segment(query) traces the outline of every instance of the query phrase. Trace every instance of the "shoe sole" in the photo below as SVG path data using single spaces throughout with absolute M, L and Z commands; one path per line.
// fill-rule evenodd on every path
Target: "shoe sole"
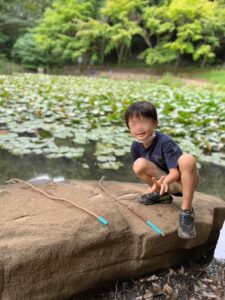
M 178 231 L 178 236 L 183 239 L 192 239 L 196 237 L 196 228 L 194 227 L 193 231 L 190 233 L 185 233 L 179 226 Z
M 167 195 L 166 195 L 162 197 L 158 200 L 152 201 L 154 200 L 148 199 L 150 200 L 141 201 L 143 200 L 139 199 L 139 203 L 146 205 L 164 204 L 171 204 L 172 200 L 173 202 L 173 197 L 169 194 Z

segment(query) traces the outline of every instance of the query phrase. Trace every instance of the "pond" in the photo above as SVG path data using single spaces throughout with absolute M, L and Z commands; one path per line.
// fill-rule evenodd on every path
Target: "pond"
M 85 158 L 82 160 L 63 158 L 53 159 L 49 159 L 42 155 L 36 155 L 16 156 L 11 154 L 4 150 L 0 150 L 0 155 L 1 159 L 0 164 L 1 173 L 0 180 L 0 184 L 5 184 L 8 179 L 16 177 L 24 180 L 37 179 L 51 179 L 55 181 L 59 181 L 67 179 L 92 180 L 98 180 L 103 176 L 105 176 L 105 180 L 112 180 L 126 182 L 131 182 L 140 183 L 140 180 L 133 174 L 132 167 L 132 160 L 130 155 L 123 156 L 120 160 L 123 164 L 123 166 L 117 170 L 101 169 L 93 155 L 90 147 L 88 147 L 85 154 Z M 201 162 L 200 175 L 201 180 L 198 187 L 198 191 L 217 196 L 224 200 L 225 200 L 225 186 L 224 182 L 225 174 L 225 167 L 211 163 Z
M 48 178 L 56 180 L 67 179 L 86 179 L 99 180 L 104 174 L 107 180 L 114 180 L 132 182 L 139 182 L 132 172 L 132 163 L 130 155 L 130 145 L 132 141 L 130 134 L 126 128 L 123 117 L 126 107 L 135 101 L 146 100 L 151 100 L 157 107 L 159 122 L 158 130 L 172 136 L 184 152 L 192 153 L 201 163 L 200 175 L 202 179 L 198 189 L 203 192 L 217 195 L 224 199 L 225 189 L 224 181 L 225 169 L 225 91 L 185 87 L 172 87 L 145 80 L 110 80 L 106 78 L 96 78 L 23 74 L 25 75 L 0 76 L 0 164 L 1 170 L 0 183 L 4 183 L 12 177 L 17 177 L 27 180 L 34 178 Z
M 75 159 L 84 157 L 84 146 L 96 142 L 96 146 L 92 153 L 101 168 L 106 169 L 120 169 L 119 159 L 130 152 L 131 137 L 125 125 L 123 116 L 126 108 L 135 101 L 152 101 L 157 108 L 159 121 L 158 130 L 172 136 L 184 152 L 189 152 L 201 159 L 225 166 L 225 121 L 224 117 L 225 105 L 225 92 L 206 89 L 196 89 L 188 87 L 177 88 L 159 84 L 145 80 L 141 81 L 135 80 L 131 81 L 125 80 L 118 81 L 96 78 L 64 76 L 38 76 L 27 74 L 28 75 L 0 76 L 0 149 L 6 150 L 14 155 L 43 154 L 49 158 L 68 158 Z

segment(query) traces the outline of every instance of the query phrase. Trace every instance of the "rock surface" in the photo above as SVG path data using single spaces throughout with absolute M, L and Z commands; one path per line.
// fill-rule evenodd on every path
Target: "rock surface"
M 221 229 L 225 216 L 225 203 L 219 198 L 196 192 L 193 203 L 196 217 L 197 238 L 190 240 L 184 240 L 177 237 L 178 217 L 180 199 L 176 197 L 171 205 L 142 206 L 137 200 L 138 196 L 146 190 L 146 186 L 141 184 L 114 182 L 103 182 L 104 187 L 118 198 L 122 202 L 137 210 L 156 225 L 165 233 L 164 237 L 157 234 L 144 222 L 130 211 L 115 202 L 105 192 L 101 190 L 96 181 L 65 181 L 67 182 L 41 184 L 37 187 L 53 196 L 66 198 L 75 203 L 88 209 L 105 218 L 110 224 L 103 225 L 93 217 L 65 203 L 50 199 L 22 183 L 4 186 L 0 192 L 0 297 L 4 300 L 35 299 L 46 300 L 66 299 L 88 289 L 98 287 L 108 282 L 118 279 L 135 278 L 160 269 L 174 266 L 182 262 L 190 255 L 194 255 L 206 244 L 207 240 Z

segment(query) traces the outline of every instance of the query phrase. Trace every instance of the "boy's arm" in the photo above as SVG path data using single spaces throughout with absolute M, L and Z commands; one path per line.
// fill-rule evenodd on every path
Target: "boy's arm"
M 169 184 L 173 182 L 178 181 L 180 178 L 180 173 L 178 169 L 179 168 L 172 168 L 170 169 L 169 170 L 169 174 L 164 178 L 163 183 L 164 184 Z
M 180 178 L 180 173 L 178 167 L 178 160 L 179 158 L 182 154 L 182 152 L 178 145 L 172 140 L 170 140 L 163 144 L 163 152 L 165 161 L 169 171 L 169 173 L 165 178 L 163 181 L 164 184 L 169 184 L 173 182 L 178 181 Z
M 182 152 L 178 145 L 171 139 L 163 143 L 163 155 L 167 166 L 169 171 L 169 174 L 165 176 L 161 177 L 161 179 L 157 181 L 154 177 L 152 178 L 153 184 L 152 189 L 151 187 L 151 192 L 159 191 L 161 195 L 162 194 L 165 193 L 169 191 L 169 184 L 173 182 L 178 181 L 180 178 L 180 173 L 177 166 L 178 166 L 178 160 Z
M 138 152 L 137 145 L 133 142 L 131 145 L 130 149 L 131 151 L 131 155 L 133 159 L 133 161 L 134 161 L 140 157 L 140 154 Z
M 157 182 L 156 178 L 153 177 L 152 179 L 153 181 L 153 185 L 150 191 L 151 192 L 159 191 L 161 195 L 168 192 L 169 190 L 169 184 L 173 182 L 178 181 L 180 178 L 180 173 L 178 169 L 176 168 L 173 168 L 169 169 L 169 174 L 165 176 L 162 176 Z

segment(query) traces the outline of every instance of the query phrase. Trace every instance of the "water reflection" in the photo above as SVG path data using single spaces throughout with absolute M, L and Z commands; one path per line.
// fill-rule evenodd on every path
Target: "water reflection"
M 16 177 L 24 180 L 45 179 L 52 179 L 57 182 L 66 179 L 97 180 L 99 180 L 102 176 L 106 176 L 106 180 L 112 180 L 128 182 L 140 182 L 132 172 L 132 163 L 130 155 L 125 156 L 121 161 L 124 163 L 124 166 L 118 170 L 103 170 L 99 168 L 93 156 L 89 155 L 81 161 L 73 159 L 59 158 L 61 159 L 48 159 L 41 155 L 29 155 L 22 157 L 18 156 L 14 156 L 3 150 L 0 153 L 0 167 L 1 173 L 0 180 L 0 184 L 4 184 L 11 178 Z M 202 163 L 200 171 L 200 184 L 197 190 L 205 193 L 215 195 L 225 200 L 225 167 L 223 167 L 209 163 Z M 90 168 L 83 167 L 83 164 L 88 165 Z

